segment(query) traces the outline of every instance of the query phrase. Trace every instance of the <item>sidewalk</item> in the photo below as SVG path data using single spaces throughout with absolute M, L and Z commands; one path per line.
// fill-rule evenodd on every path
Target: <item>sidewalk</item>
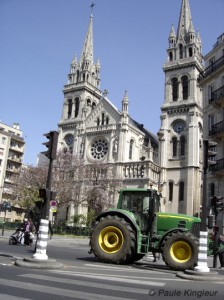
M 78 244 L 82 243 L 85 244 L 89 244 L 89 239 L 88 235 L 87 237 L 82 236 L 78 237 L 73 235 L 66 235 L 54 234 L 51 239 L 50 236 L 48 242 L 52 243 L 57 242 L 64 242 L 67 240 L 71 242 L 78 243 Z M 4 232 L 4 234 L 2 237 L 2 232 L 0 228 L 0 240 L 3 239 L 8 240 L 11 235 L 16 231 L 14 230 L 10 230 L 6 229 Z M 36 239 L 36 236 L 35 237 Z

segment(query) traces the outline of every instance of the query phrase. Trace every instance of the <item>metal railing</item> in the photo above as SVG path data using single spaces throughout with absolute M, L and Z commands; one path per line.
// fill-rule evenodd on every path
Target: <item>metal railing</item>
M 224 171 L 224 158 L 223 158 L 219 160 L 217 160 L 215 165 L 211 165 L 209 168 L 209 171 L 213 172 Z
M 224 97 L 224 86 L 222 86 L 222 87 L 218 89 L 213 92 L 212 92 L 210 100 L 209 98 L 209 103 L 211 103 L 215 101 L 220 99 L 220 98 Z
M 209 136 L 215 135 L 219 133 L 224 133 L 224 120 L 222 121 L 221 121 L 217 123 L 212 126 L 210 131 L 209 132 Z
M 199 80 L 200 80 L 206 77 L 218 69 L 222 66 L 224 65 L 224 55 L 222 56 L 218 59 L 212 63 L 204 70 L 200 73 L 200 77 Z

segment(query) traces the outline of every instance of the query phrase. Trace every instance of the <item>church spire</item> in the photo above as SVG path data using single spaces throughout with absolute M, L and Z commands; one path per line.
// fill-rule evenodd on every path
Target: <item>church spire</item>
M 94 62 L 93 55 L 93 31 L 92 26 L 93 20 L 93 16 L 91 13 L 88 29 L 84 43 L 81 55 L 80 62 L 81 66 L 88 69 L 88 67 L 91 63 L 91 66 Z
M 191 20 L 191 13 L 189 4 L 189 0 L 182 0 L 181 12 L 180 13 L 178 29 L 177 33 L 177 37 L 178 39 L 182 37 L 183 38 L 185 37 L 189 29 L 190 25 L 192 21 Z

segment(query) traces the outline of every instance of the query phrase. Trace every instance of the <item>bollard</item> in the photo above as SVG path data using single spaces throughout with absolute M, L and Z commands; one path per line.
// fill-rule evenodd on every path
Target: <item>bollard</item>
M 48 258 L 47 253 L 46 255 L 47 249 L 48 234 L 49 226 L 49 220 L 43 219 L 41 219 L 40 222 L 39 230 L 37 239 L 36 250 L 35 254 L 33 256 L 34 259 L 45 260 L 49 259 Z
M 200 272 L 210 272 L 210 270 L 207 265 L 207 250 L 208 236 L 208 232 L 200 231 L 199 247 L 198 258 L 198 263 L 194 270 Z

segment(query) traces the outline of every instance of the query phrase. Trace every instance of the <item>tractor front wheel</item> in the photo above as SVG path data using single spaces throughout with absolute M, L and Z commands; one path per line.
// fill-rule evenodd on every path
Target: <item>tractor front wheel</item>
M 109 216 L 103 217 L 95 223 L 92 232 L 90 239 L 90 244 L 92 251 L 97 258 L 102 262 L 120 264 L 125 264 L 131 262 L 136 253 L 136 236 L 134 231 L 128 222 L 127 223 L 124 219 L 117 216 Z
M 199 243 L 197 238 L 189 232 L 176 232 L 167 236 L 164 240 L 162 246 L 162 251 L 163 259 L 168 267 L 174 270 L 180 270 L 182 271 L 188 269 L 192 269 L 196 265 L 198 256 L 198 247 Z

